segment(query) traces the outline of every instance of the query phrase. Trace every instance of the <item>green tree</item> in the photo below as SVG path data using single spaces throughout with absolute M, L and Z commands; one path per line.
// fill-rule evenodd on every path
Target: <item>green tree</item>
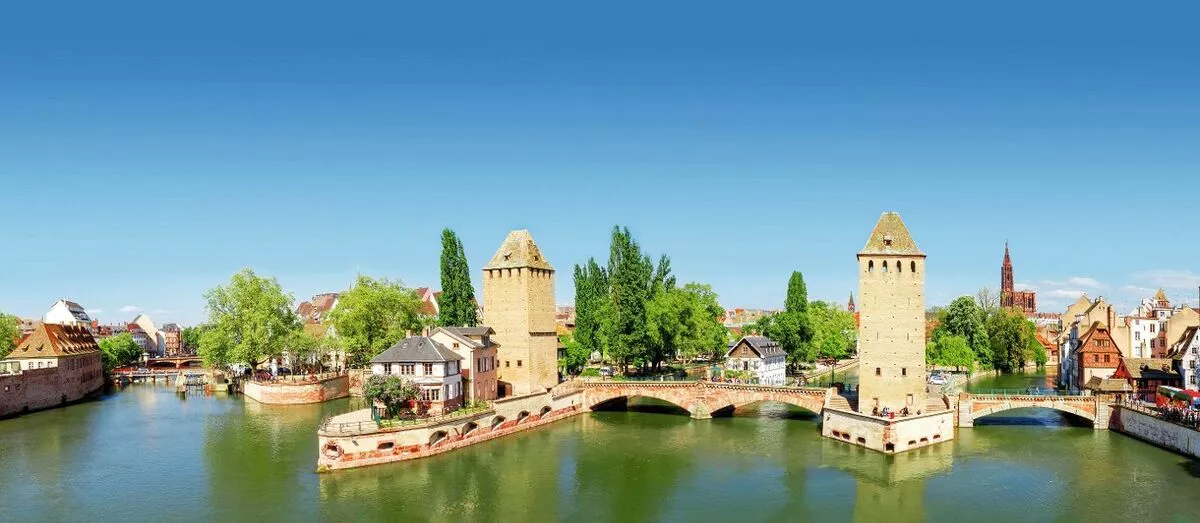
M 574 265 L 575 303 L 576 326 L 573 337 L 580 345 L 588 351 L 589 356 L 594 352 L 603 352 L 603 347 L 601 329 L 606 321 L 604 314 L 609 310 L 604 305 L 611 296 L 606 271 L 593 259 L 589 259 L 585 265 Z
M 993 364 L 992 345 L 989 338 L 989 332 L 985 325 L 985 317 L 983 311 L 971 296 L 962 296 L 952 301 L 950 305 L 945 308 L 939 319 L 939 325 L 934 334 L 935 339 L 943 335 L 960 336 L 966 339 L 974 354 L 977 361 L 989 366 Z
M 809 314 L 809 306 L 806 287 L 801 273 L 795 270 L 789 278 L 784 310 L 770 318 L 761 320 L 756 327 L 760 327 L 762 334 L 779 343 L 787 354 L 788 364 L 814 361 L 817 356 L 817 351 L 813 344 L 813 329 Z
M 238 363 L 244 363 L 254 368 L 271 358 L 281 356 L 295 332 L 300 329 L 300 323 L 293 311 L 293 297 L 284 292 L 276 279 L 260 277 L 247 268 L 233 275 L 228 285 L 215 287 L 205 294 L 209 328 L 201 334 L 198 352 L 208 366 L 215 367 Z
M 189 327 L 183 328 L 180 335 L 182 345 L 185 350 L 190 351 L 198 351 L 201 336 L 204 326 L 194 326 Z
M 8 355 L 16 346 L 19 336 L 19 320 L 16 316 L 0 313 L 0 360 Z
M 134 363 L 140 360 L 143 353 L 142 349 L 128 332 L 124 332 L 101 340 L 97 343 L 101 351 L 102 361 L 105 372 L 109 372 L 118 367 Z
M 817 301 L 810 304 L 807 308 L 812 334 L 811 344 L 815 357 L 819 359 L 829 358 L 836 359 L 844 358 L 854 349 L 857 338 L 857 330 L 853 315 L 837 305 L 821 301 Z
M 363 390 L 364 398 L 371 404 L 377 402 L 383 404 L 387 410 L 388 417 L 394 417 L 405 411 L 409 411 L 409 403 L 417 398 L 418 392 L 416 385 L 410 381 L 395 375 L 389 375 L 385 376 L 372 374 L 363 383 Z
M 646 305 L 651 296 L 651 284 L 655 277 L 652 263 L 649 257 L 642 254 L 640 246 L 633 238 L 629 230 L 618 226 L 613 228 L 610 246 L 610 256 L 607 269 L 610 296 L 602 314 L 604 321 L 601 331 L 605 354 L 620 364 L 622 370 L 637 358 L 646 355 Z
M 1031 343 L 1037 343 L 1033 336 L 1035 331 L 1031 323 L 1020 311 L 1012 309 L 1002 309 L 987 319 L 987 332 L 992 345 L 993 367 L 1003 372 L 1010 372 L 1023 368 L 1031 355 L 1027 352 Z
M 952 366 L 958 369 L 962 367 L 971 367 L 976 356 L 965 337 L 954 335 L 943 335 L 927 343 L 927 361 L 932 364 L 944 366 Z
M 590 356 L 590 351 L 571 335 L 561 335 L 560 341 L 566 349 L 564 357 L 560 358 L 559 365 L 566 373 L 577 374 L 587 363 Z
M 350 365 L 360 366 L 405 337 L 409 333 L 418 332 L 431 323 L 431 319 L 423 313 L 423 303 L 414 290 L 403 287 L 401 283 L 383 278 L 377 280 L 360 274 L 353 288 L 340 296 L 337 304 L 330 314 L 330 321 L 342 342 Z
M 1036 333 L 1030 340 L 1027 351 L 1027 359 L 1033 361 L 1038 368 L 1044 368 L 1048 361 L 1048 355 L 1045 346 L 1043 346 L 1041 342 L 1036 339 Z
M 729 332 L 720 321 L 724 311 L 717 294 L 713 291 L 710 285 L 692 282 L 685 285 L 682 290 L 688 297 L 688 306 L 683 320 L 689 327 L 688 334 L 678 348 L 684 357 L 693 360 L 697 358 L 716 359 L 722 357 L 730 340 Z
M 789 279 L 785 301 L 785 312 L 802 313 L 807 312 L 809 305 L 807 294 L 807 289 L 802 274 L 798 271 L 793 271 Z
M 462 243 L 453 230 L 446 228 L 442 234 L 441 275 L 442 294 L 439 299 L 439 307 L 438 324 L 444 326 L 474 326 L 478 324 L 478 316 L 473 287 L 471 283 L 469 269 Z

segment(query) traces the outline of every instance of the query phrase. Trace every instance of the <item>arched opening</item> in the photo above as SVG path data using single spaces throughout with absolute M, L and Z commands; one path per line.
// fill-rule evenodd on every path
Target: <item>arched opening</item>
M 896 266 L 896 270 L 898 273 L 902 273 L 902 264 L 898 259 L 895 264 Z
M 1047 407 L 1019 407 L 1010 409 L 996 410 L 986 409 L 974 414 L 974 426 L 1033 426 L 1056 427 L 1092 427 L 1094 422 L 1085 415 Z
M 874 263 L 871 259 L 868 263 L 868 273 L 873 273 L 874 269 Z
M 527 411 L 522 411 L 518 414 L 517 419 L 517 423 L 519 424 L 525 421 L 525 419 L 529 417 L 530 413 Z
M 506 421 L 506 418 L 502 416 L 495 416 L 492 421 L 490 425 L 491 429 L 495 429 Z
M 438 431 L 430 436 L 429 442 L 429 446 L 433 447 L 443 442 L 448 438 L 449 434 L 445 431 Z
M 895 447 L 894 443 L 890 442 L 886 442 L 888 443 L 885 443 L 885 452 L 893 452 L 895 451 Z
M 910 261 L 910 272 L 915 273 L 917 272 L 916 264 L 915 261 Z
M 550 406 L 543 406 L 541 410 L 540 411 L 540 416 L 544 416 L 550 413 L 552 410 Z
M 383 451 L 392 450 L 395 445 L 393 441 L 386 441 L 380 442 L 377 446 L 377 450 Z
M 681 415 L 690 416 L 690 412 L 685 408 L 667 400 L 649 396 L 619 396 L 594 404 L 590 409 L 594 411 L 624 411 L 646 413 Z
M 478 424 L 474 422 L 470 422 L 465 424 L 461 430 L 461 434 L 465 436 L 469 435 L 477 429 L 478 429 Z
M 882 272 L 884 273 L 888 273 L 889 271 L 888 262 L 885 260 L 882 265 Z
M 342 452 L 341 448 L 337 443 L 333 441 L 329 441 L 323 446 L 322 452 L 327 458 L 335 459 L 341 456 Z
M 738 405 L 731 405 L 712 412 L 713 417 L 724 416 L 739 416 L 778 419 L 811 420 L 816 421 L 820 418 L 819 409 L 814 412 L 813 407 L 799 403 L 770 400 L 760 400 Z

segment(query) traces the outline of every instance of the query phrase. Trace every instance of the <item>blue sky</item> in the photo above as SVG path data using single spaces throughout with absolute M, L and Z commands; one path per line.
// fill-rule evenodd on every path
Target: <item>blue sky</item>
M 1194 30 L 1199 8 L 1184 2 L 1143 6 L 1098 2 L 1011 2 L 985 7 L 958 2 L 800 6 L 791 1 L 740 5 L 713 2 L 461 3 L 446 6 L 378 4 L 350 7 L 326 3 L 25 2 L 0 8 L 0 218 L 10 231 L 0 264 L 0 310 L 35 317 L 61 296 L 76 299 L 104 321 L 129 320 L 140 310 L 160 321 L 194 323 L 203 319 L 202 293 L 244 266 L 278 278 L 297 298 L 346 287 L 356 271 L 437 287 L 440 228 L 458 230 L 476 273 L 511 228 L 529 228 L 558 272 L 558 301 L 572 300 L 571 265 L 605 255 L 611 225 L 628 225 L 650 254 L 668 253 L 680 280 L 710 282 L 728 307 L 780 307 L 790 270 L 804 271 L 812 298 L 842 301 L 856 288 L 854 257 L 882 210 L 900 211 L 929 259 L 927 290 L 931 306 L 997 283 L 1004 240 L 1012 245 L 1017 281 L 1037 289 L 1042 310 L 1058 310 L 1081 291 L 1112 298 L 1125 309 L 1160 285 L 1178 300 L 1197 301 L 1196 205 L 1200 192 L 1200 32 Z

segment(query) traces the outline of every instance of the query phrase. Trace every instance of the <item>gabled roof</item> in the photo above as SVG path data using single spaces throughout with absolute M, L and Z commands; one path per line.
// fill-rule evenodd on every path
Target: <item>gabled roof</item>
M 1200 331 L 1200 327 L 1192 326 L 1188 326 L 1183 332 L 1179 338 L 1171 347 L 1168 357 L 1173 358 L 1177 358 L 1182 357 L 1184 353 L 1191 344 L 1198 331 Z
M 1122 358 L 1114 377 L 1119 376 L 1123 377 L 1127 376 L 1132 379 L 1178 380 L 1180 376 L 1173 366 L 1172 360 L 1164 358 Z
M 470 336 L 484 336 L 496 334 L 490 327 L 438 327 L 429 334 L 432 335 L 438 332 L 442 332 L 454 339 L 473 349 L 480 348 L 486 347 L 482 342 L 474 339 Z
M 731 352 L 744 342 L 761 358 L 784 355 L 786 354 L 778 343 L 764 336 L 744 336 L 739 340 L 731 344 L 728 348 L 726 356 L 730 356 Z
M 898 213 L 890 212 L 883 212 L 866 243 L 858 255 L 896 255 L 925 256 L 916 244 Z
M 510 232 L 490 261 L 483 269 L 522 268 L 526 267 L 547 270 L 554 270 L 552 266 L 544 259 L 531 234 L 528 230 L 515 230 Z
M 413 336 L 402 340 L 371 360 L 371 363 L 406 363 L 410 362 L 423 363 L 444 362 L 461 360 L 462 357 L 426 336 Z
M 99 348 L 93 336 L 86 328 L 79 326 L 70 326 L 43 323 L 38 325 L 35 330 L 21 340 L 17 347 L 13 349 L 5 359 L 14 359 L 71 356 L 99 352 Z
M 487 336 L 494 335 L 495 331 L 491 328 L 486 326 L 478 326 L 474 327 L 442 327 L 442 329 L 448 330 L 464 336 Z
M 1126 380 L 1110 378 L 1102 378 L 1098 376 L 1092 376 L 1084 388 L 1095 391 L 1107 393 L 1118 392 L 1131 392 L 1132 388 Z

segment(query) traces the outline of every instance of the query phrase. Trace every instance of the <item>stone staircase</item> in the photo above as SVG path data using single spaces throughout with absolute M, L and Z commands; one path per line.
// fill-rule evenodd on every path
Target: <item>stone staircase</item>
M 855 411 L 857 408 L 857 397 L 849 397 L 841 395 L 835 395 L 829 399 L 829 408 L 846 411 Z

